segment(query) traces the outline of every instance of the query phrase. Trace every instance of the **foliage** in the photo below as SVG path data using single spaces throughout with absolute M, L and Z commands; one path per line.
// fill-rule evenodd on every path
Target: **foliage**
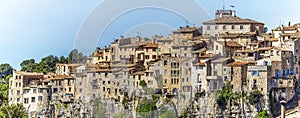
M 188 112 L 189 111 L 185 110 L 181 113 L 181 116 L 179 117 L 186 118 L 188 113 Z
M 9 64 L 5 63 L 3 64 L 1 64 L 0 67 L 0 78 L 4 78 L 9 75 L 13 74 L 13 69 Z
M 164 103 L 169 103 L 171 100 L 171 98 L 165 98 L 164 101 Z
M 63 105 L 66 110 L 68 108 L 68 104 L 66 104 L 64 103 Z
M 200 97 L 200 93 L 196 93 L 194 94 L 195 98 L 199 98 Z
M 143 80 L 141 80 L 139 83 L 140 86 L 144 87 L 148 84 Z
M 2 102 L 6 102 L 7 99 L 8 101 L 8 93 L 9 87 L 8 83 L 2 83 L 1 81 L 0 86 L 0 94 L 2 98 L 1 97 L 2 101 Z
M 103 104 L 100 100 L 101 99 L 96 99 L 92 101 L 91 101 L 93 113 L 93 117 L 98 118 L 106 118 L 105 112 L 106 113 L 107 112 Z
M 61 108 L 61 104 L 56 104 L 56 109 L 60 109 Z
M 242 97 L 241 94 L 242 93 L 236 92 L 233 94 L 233 99 L 238 99 Z
M 80 52 L 76 49 L 74 49 L 69 53 L 68 57 L 68 61 L 74 63 L 85 63 L 85 62 L 87 58 L 84 54 Z
M 34 59 L 29 59 L 27 60 L 23 60 L 20 65 L 21 67 L 21 71 L 35 72 L 36 71 L 37 63 L 36 64 Z
M 114 114 L 113 118 L 126 118 L 126 114 L 123 112 L 118 112 Z
M 269 118 L 269 116 L 266 110 L 262 110 L 264 111 L 259 112 L 257 116 L 254 118 Z
M 166 112 L 160 115 L 160 118 L 175 118 L 175 116 L 173 112 L 169 110 L 166 111 Z
M 12 105 L 2 105 L 0 108 L 0 117 L 4 117 L 17 118 L 28 117 L 27 113 L 26 113 L 25 109 L 22 104 L 14 104 Z
M 227 83 L 226 83 L 224 87 L 221 91 L 216 94 L 216 100 L 217 104 L 219 104 L 221 106 L 226 106 L 228 101 L 232 100 L 233 99 L 233 95 L 232 88 L 231 84 Z
M 259 100 L 263 95 L 257 90 L 253 91 L 252 91 L 248 97 L 247 95 L 247 99 L 248 99 L 250 104 L 254 105 L 255 103 L 259 102 Z
M 84 63 L 87 57 L 80 52 L 79 53 L 77 49 L 73 49 L 75 50 L 72 50 L 67 58 L 63 56 L 62 55 L 59 59 L 57 56 L 51 55 L 45 57 L 41 59 L 41 61 L 37 63 L 34 59 L 31 59 L 23 60 L 20 65 L 21 67 L 21 71 L 34 72 L 43 72 L 41 73 L 53 72 L 53 73 L 55 72 L 55 68 L 57 63 L 71 63 L 69 62 L 76 63 Z
M 136 109 L 137 112 L 148 112 L 152 111 L 156 109 L 156 103 L 158 102 L 159 98 L 159 96 L 157 95 L 153 95 L 152 98 L 152 100 L 147 100 L 147 98 L 145 98 L 140 101 L 139 102 L 139 103 Z

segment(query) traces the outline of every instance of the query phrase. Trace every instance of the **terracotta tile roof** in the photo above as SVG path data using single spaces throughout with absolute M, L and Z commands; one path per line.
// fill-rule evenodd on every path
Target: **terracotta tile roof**
M 242 52 L 249 53 L 253 53 L 257 51 L 257 50 L 246 49 L 244 50 L 237 50 L 233 52 L 236 53 L 244 53 Z
M 223 57 L 212 61 L 210 61 L 214 63 L 215 61 L 215 63 L 224 62 L 230 60 L 230 58 Z
M 93 56 L 95 57 L 102 57 L 103 55 L 98 53 Z
M 135 48 L 139 46 L 144 45 L 148 43 L 151 43 L 151 41 L 141 41 L 143 42 L 139 42 L 125 45 L 119 47 L 122 48 Z
M 296 39 L 294 38 L 300 38 L 300 32 L 298 32 L 294 33 L 291 37 L 292 38 Z
M 231 47 L 242 47 L 242 45 L 234 41 L 226 41 L 226 46 Z M 216 41 L 219 43 L 223 45 L 224 46 L 225 46 L 225 42 L 223 41 Z
M 284 33 L 280 34 L 280 36 L 291 36 L 295 34 L 293 33 Z
M 199 57 L 202 58 L 209 58 L 215 56 L 217 54 L 213 54 L 209 53 L 211 54 L 205 54 Z
M 292 51 L 285 48 L 276 47 L 272 46 L 274 47 L 270 47 L 258 48 L 258 50 L 269 50 L 274 49 L 282 51 Z
M 233 62 L 229 64 L 226 65 L 232 67 L 236 67 L 243 66 L 248 64 L 248 62 Z
M 43 73 L 31 72 L 17 71 L 15 71 L 16 74 L 20 74 L 26 76 L 43 76 Z
M 199 62 L 199 63 L 194 64 L 194 66 L 205 66 L 205 63 L 203 63 Z
M 149 48 L 157 48 L 158 46 L 158 44 L 156 43 L 148 43 L 146 44 L 142 47 Z
M 261 22 L 260 22 L 250 19 L 245 19 L 235 16 L 226 16 L 228 17 L 217 18 L 209 21 L 203 22 L 204 25 L 209 24 L 245 24 L 243 23 L 252 24 L 265 24 Z
M 190 27 L 183 27 L 178 29 L 174 31 L 172 32 L 174 33 L 184 33 L 193 32 L 199 30 L 198 28 Z
M 275 31 L 279 31 L 283 30 L 286 31 L 297 30 L 297 25 L 292 25 L 294 26 L 278 26 L 278 27 L 273 30 Z
M 277 38 L 273 38 L 265 37 L 266 41 L 275 42 L 279 40 Z
M 75 79 L 75 77 L 73 76 L 61 75 L 58 75 L 54 76 L 48 79 L 53 80 L 62 80 L 66 78 L 73 79 L 71 78 Z
M 143 71 L 140 71 L 133 73 L 133 75 L 144 75 L 146 73 Z
M 201 53 L 206 51 L 207 50 L 206 46 L 205 48 L 197 49 L 199 50 L 192 51 L 192 53 Z

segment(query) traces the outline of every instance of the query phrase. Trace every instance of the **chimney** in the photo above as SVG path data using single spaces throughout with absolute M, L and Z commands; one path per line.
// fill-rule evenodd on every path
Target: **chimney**
M 284 100 L 280 101 L 281 107 L 281 118 L 285 118 L 285 114 L 286 108 L 285 109 L 286 102 L 287 101 Z

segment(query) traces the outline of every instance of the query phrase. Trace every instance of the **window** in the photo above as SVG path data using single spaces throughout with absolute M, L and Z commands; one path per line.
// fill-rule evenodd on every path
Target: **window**
M 223 25 L 223 29 L 226 29 L 226 25 Z
M 215 29 L 218 29 L 218 26 L 216 24 Z
M 42 96 L 38 96 L 38 101 L 42 101 Z
M 255 70 L 256 71 L 252 71 L 251 75 L 254 76 L 258 76 L 259 75 L 259 71 Z
M 185 47 L 184 46 L 184 50 L 187 50 L 189 48 Z
M 257 83 L 256 85 L 257 81 L 255 80 L 254 79 L 253 87 L 256 87 Z
M 53 88 L 53 93 L 57 93 L 58 89 L 57 88 Z
M 235 26 L 233 25 L 232 24 L 231 29 L 235 29 Z
M 197 70 L 202 69 L 203 69 L 203 66 L 196 66 L 196 68 Z
M 33 93 L 36 93 L 36 89 L 33 89 Z
M 35 97 L 31 97 L 31 102 L 34 103 L 35 101 Z
M 224 81 L 225 81 L 229 78 L 227 76 L 224 76 Z
M 243 29 L 243 25 L 240 25 L 240 29 Z
M 283 84 L 283 81 L 281 80 L 280 79 L 279 84 Z
M 218 45 L 216 45 L 216 50 L 218 50 Z
M 80 93 L 82 93 L 82 89 L 80 89 Z
M 149 59 L 149 55 L 145 55 L 145 59 Z
M 152 55 L 152 59 L 156 59 L 156 55 Z
M 207 26 L 207 30 L 210 30 L 210 26 Z
M 18 91 L 17 89 L 17 95 L 21 94 L 20 93 L 19 89 Z
M 97 89 L 97 85 L 93 85 L 93 90 L 96 90 Z
M 185 55 L 183 56 L 188 57 L 188 54 L 186 53 L 183 54 Z
M 24 104 L 28 104 L 28 98 L 24 98 Z
M 82 82 L 80 82 L 80 86 L 82 86 Z
M 71 87 L 69 87 L 69 92 L 71 92 Z
M 39 91 L 39 93 L 43 93 L 43 89 L 40 88 Z

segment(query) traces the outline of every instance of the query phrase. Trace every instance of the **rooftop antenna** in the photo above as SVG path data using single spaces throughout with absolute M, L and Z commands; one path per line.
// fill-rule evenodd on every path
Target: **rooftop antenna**
M 186 23 L 185 21 L 187 27 L 189 23 L 186 19 Z
M 225 4 L 224 0 L 223 1 L 223 10 L 225 10 Z

